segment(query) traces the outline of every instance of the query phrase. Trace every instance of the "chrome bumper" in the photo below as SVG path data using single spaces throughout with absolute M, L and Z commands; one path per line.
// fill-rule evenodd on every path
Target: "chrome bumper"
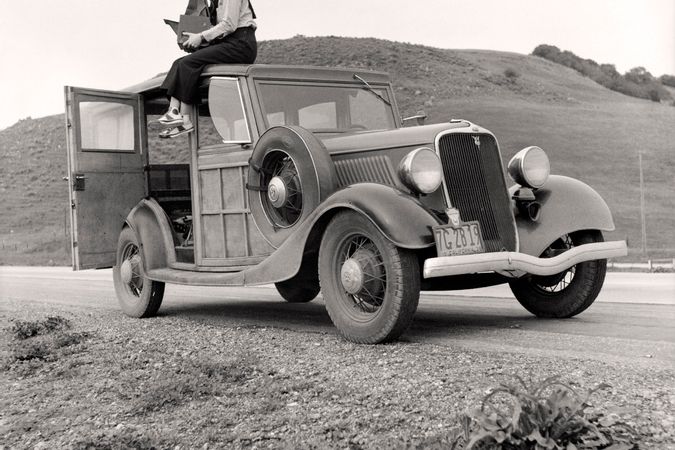
M 546 276 L 559 273 L 576 264 L 585 261 L 625 256 L 627 255 L 627 247 L 625 241 L 611 241 L 598 243 L 584 244 L 573 248 L 557 256 L 550 258 L 541 258 L 517 252 L 501 252 L 439 257 L 427 259 L 424 264 L 423 274 L 424 278 L 428 278 L 484 272 L 497 272 L 507 276 L 517 278 L 525 274 L 532 274 Z

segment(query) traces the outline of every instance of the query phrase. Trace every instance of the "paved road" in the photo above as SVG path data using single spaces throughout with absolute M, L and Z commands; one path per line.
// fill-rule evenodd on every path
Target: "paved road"
M 598 301 L 588 310 L 574 319 L 562 320 L 543 320 L 535 318 L 518 305 L 506 287 L 495 287 L 478 290 L 423 294 L 414 324 L 404 337 L 407 341 L 436 343 L 488 351 L 498 351 L 559 356 L 565 358 L 588 358 L 611 362 L 636 364 L 648 367 L 675 367 L 675 274 L 610 273 Z M 195 287 L 168 285 L 160 315 L 210 322 L 214 324 L 250 324 L 281 327 L 310 332 L 335 332 L 321 299 L 308 304 L 290 304 L 283 302 L 274 289 L 269 287 L 239 288 Z M 110 270 L 73 272 L 65 268 L 40 268 L 0 267 L 0 308 L 7 309 L 19 302 L 62 305 L 68 308 L 118 310 Z

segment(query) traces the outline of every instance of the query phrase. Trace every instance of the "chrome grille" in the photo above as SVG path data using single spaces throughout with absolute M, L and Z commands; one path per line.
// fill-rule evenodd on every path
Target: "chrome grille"
M 461 219 L 465 221 L 479 220 L 487 253 L 505 250 L 516 251 L 516 233 L 507 189 L 504 178 L 498 146 L 493 136 L 486 134 L 450 133 L 439 138 L 438 149 L 443 168 L 445 185 L 450 204 L 459 210 Z

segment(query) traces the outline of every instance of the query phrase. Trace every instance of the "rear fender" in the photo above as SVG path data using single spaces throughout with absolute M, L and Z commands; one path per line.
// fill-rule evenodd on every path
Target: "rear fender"
M 151 199 L 143 199 L 135 206 L 126 218 L 126 224 L 135 232 L 141 251 L 145 271 L 161 268 L 169 267 L 176 259 L 173 237 L 168 219 L 165 212 L 155 200 Z
M 520 215 L 514 203 L 513 207 L 520 243 L 519 252 L 539 257 L 548 246 L 561 236 L 575 231 L 591 229 L 605 231 L 611 231 L 615 228 L 612 216 L 608 206 L 602 198 L 593 188 L 578 180 L 563 176 L 551 175 L 543 188 L 535 191 L 536 201 L 542 205 L 539 220 L 534 222 Z M 516 185 L 509 189 L 511 195 L 522 186 Z

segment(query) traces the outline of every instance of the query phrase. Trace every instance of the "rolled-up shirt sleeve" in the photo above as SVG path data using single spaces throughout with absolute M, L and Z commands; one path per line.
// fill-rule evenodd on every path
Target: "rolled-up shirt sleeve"
M 223 3 L 224 11 L 222 15 L 222 18 L 216 25 L 209 29 L 202 32 L 202 34 L 207 41 L 211 41 L 217 38 L 229 35 L 237 29 L 239 21 L 242 4 L 242 0 L 225 0 Z

